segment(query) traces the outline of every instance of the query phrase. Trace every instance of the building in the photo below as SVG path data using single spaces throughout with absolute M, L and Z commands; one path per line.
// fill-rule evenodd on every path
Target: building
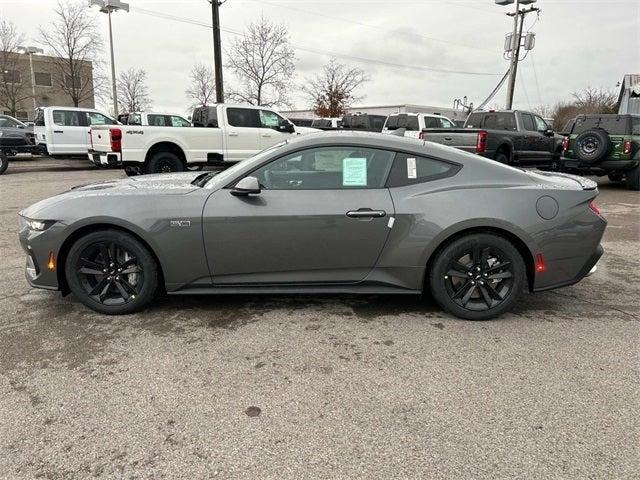
M 35 107 L 50 106 L 74 106 L 74 102 L 69 92 L 73 91 L 79 100 L 78 106 L 90 108 L 95 108 L 93 68 L 92 62 L 84 61 L 77 61 L 78 69 L 81 73 L 74 82 L 70 75 L 64 73 L 65 69 L 60 67 L 60 58 L 43 55 L 33 55 L 10 52 L 0 52 L 0 112 L 11 116 L 14 108 L 16 118 L 25 121 L 34 119 L 35 113 Z
M 410 104 L 404 104 L 402 105 L 363 106 L 353 107 L 347 109 L 347 113 L 363 113 L 388 116 L 395 113 L 417 113 L 438 114 L 449 118 L 454 121 L 459 121 L 464 122 L 469 114 L 465 110 L 430 106 Z M 314 119 L 316 116 L 312 110 L 293 110 L 280 112 L 284 115 L 289 118 Z
M 640 114 L 640 74 L 628 74 L 624 76 L 618 101 L 618 114 L 626 114 L 630 113 L 635 114 Z

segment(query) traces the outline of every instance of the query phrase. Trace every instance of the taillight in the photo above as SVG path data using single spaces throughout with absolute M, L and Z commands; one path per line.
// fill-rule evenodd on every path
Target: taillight
M 424 140 L 425 138 L 425 132 L 421 131 L 421 133 L 420 131 L 418 137 L 420 140 Z
M 117 128 L 110 128 L 109 130 L 111 147 L 111 151 L 116 152 L 121 152 L 121 144 L 122 134 L 121 129 Z
M 569 137 L 564 137 L 562 141 L 562 147 L 564 152 L 567 152 L 569 149 L 570 140 Z
M 486 151 L 487 141 L 487 132 L 485 131 L 479 131 L 477 135 L 476 153 L 483 153 Z
M 623 144 L 623 154 L 625 154 L 626 155 L 631 153 L 632 151 L 632 143 L 630 140 L 626 140 Z
M 544 262 L 543 255 L 539 253 L 536 258 L 536 272 L 540 273 L 544 272 L 546 268 Z
M 595 200 L 591 200 L 588 205 L 589 209 L 593 211 L 596 214 L 600 216 L 601 216 L 601 210 L 597 206 L 594 201 Z

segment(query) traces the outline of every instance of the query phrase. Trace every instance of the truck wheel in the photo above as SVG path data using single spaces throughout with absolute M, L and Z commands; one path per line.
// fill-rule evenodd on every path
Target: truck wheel
M 495 161 L 505 164 L 509 164 L 510 162 L 508 153 L 503 151 L 498 151 L 495 157 Z
M 2 153 L 0 153 L 0 175 L 4 173 L 7 170 L 9 161 L 8 160 L 7 156 Z
M 632 169 L 626 172 L 626 185 L 628 189 L 636 191 L 640 190 L 640 164 Z
M 611 141 L 607 132 L 600 128 L 595 128 L 586 131 L 580 134 L 576 137 L 574 150 L 577 158 L 584 163 L 595 163 L 605 158 L 609 151 L 611 146 Z
M 184 165 L 180 158 L 171 152 L 158 152 L 152 156 L 148 163 L 146 170 L 146 173 L 159 173 L 180 172 L 184 170 Z

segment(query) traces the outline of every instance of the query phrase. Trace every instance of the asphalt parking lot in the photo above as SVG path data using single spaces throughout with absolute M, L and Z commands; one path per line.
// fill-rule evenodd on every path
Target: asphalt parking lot
M 31 289 L 24 278 L 24 257 L 17 239 L 17 212 L 29 204 L 78 184 L 125 176 L 120 170 L 97 170 L 86 161 L 39 159 L 12 162 L 0 181 L 0 478 L 8 478 L 374 478 L 557 478 L 640 479 L 640 300 L 640 195 L 603 180 L 598 204 L 610 223 L 603 242 L 606 252 L 595 275 L 570 288 L 525 297 L 513 313 L 491 322 L 467 322 L 442 314 L 430 300 L 378 296 L 364 297 L 183 297 L 163 299 L 147 312 L 125 317 L 105 317 L 89 311 L 72 297 Z

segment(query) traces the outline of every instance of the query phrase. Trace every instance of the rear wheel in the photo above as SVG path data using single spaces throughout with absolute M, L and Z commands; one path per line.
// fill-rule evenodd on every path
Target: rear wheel
M 184 170 L 184 165 L 181 159 L 176 155 L 170 152 L 158 152 L 152 156 L 147 165 L 146 172 L 149 173 L 161 173 L 180 172 Z
M 158 267 L 152 255 L 142 243 L 130 234 L 114 230 L 105 230 L 91 233 L 79 239 L 70 249 L 65 266 L 67 282 L 71 290 L 80 301 L 91 309 L 103 314 L 127 314 L 140 310 L 149 304 L 156 294 L 159 280 Z
M 510 310 L 517 300 L 526 283 L 526 268 L 521 255 L 511 242 L 502 237 L 486 233 L 466 235 L 453 241 L 438 253 L 430 272 L 430 285 L 432 296 L 444 310 L 460 318 L 471 320 L 485 320 L 494 318 Z
M 507 151 L 498 151 L 495 156 L 495 160 L 500 163 L 507 164 L 511 163 L 510 162 L 510 157 Z
M 626 172 L 626 185 L 628 189 L 637 191 L 640 190 L 640 165 Z

